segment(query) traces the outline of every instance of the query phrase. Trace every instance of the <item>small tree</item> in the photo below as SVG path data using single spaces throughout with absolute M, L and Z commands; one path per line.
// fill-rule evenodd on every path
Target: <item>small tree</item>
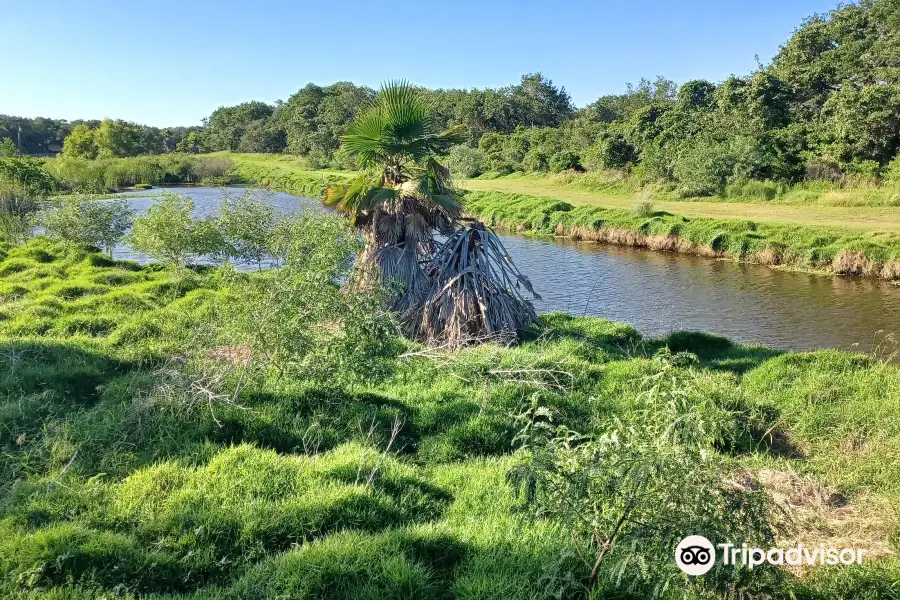
M 139 217 L 135 220 L 133 228 L 127 239 L 132 248 L 153 258 L 177 265 L 185 265 L 194 255 L 201 254 L 198 250 L 205 250 L 210 244 L 198 243 L 205 232 L 203 226 L 198 227 L 191 215 L 194 205 L 192 199 L 172 194 L 167 194 L 151 206 L 145 215 Z
M 133 223 L 133 212 L 124 200 L 115 201 L 65 201 L 54 207 L 46 209 L 39 214 L 38 221 L 46 230 L 50 236 L 76 245 L 103 247 L 111 257 L 115 247 Z
M 590 549 L 588 586 L 591 590 L 603 582 L 615 587 L 632 587 L 639 591 L 665 591 L 672 581 L 684 577 L 674 563 L 673 554 L 678 541 L 688 535 L 702 535 L 714 542 L 746 541 L 764 547 L 773 541 L 773 532 L 768 520 L 768 504 L 764 492 L 748 492 L 727 484 L 727 463 L 714 449 L 733 429 L 733 416 L 696 392 L 694 371 L 684 367 L 684 355 L 673 356 L 666 350 L 653 359 L 653 372 L 645 379 L 638 409 L 622 418 L 613 419 L 600 436 L 585 436 L 563 427 L 554 430 L 550 423 L 551 413 L 545 408 L 533 407 L 519 415 L 524 426 L 517 439 L 523 442 L 525 461 L 510 471 L 507 478 L 537 513 L 561 521 L 585 549 Z M 700 587 L 723 588 L 744 574 L 737 568 L 727 573 L 713 570 L 700 581 Z
M 219 213 L 217 225 L 223 240 L 223 247 L 227 254 L 226 259 L 255 264 L 261 269 L 263 261 L 271 254 L 271 244 L 273 232 L 278 222 L 276 212 L 266 203 L 254 200 L 251 194 L 248 190 L 244 195 L 236 199 L 226 195 Z
M 15 143 L 10 137 L 5 137 L 0 140 L 0 158 L 9 157 L 14 157 L 20 155 L 19 150 Z

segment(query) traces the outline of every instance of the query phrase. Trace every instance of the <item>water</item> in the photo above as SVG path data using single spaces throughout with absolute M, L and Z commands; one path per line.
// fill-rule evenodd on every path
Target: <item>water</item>
M 702 331 L 722 335 L 739 342 L 765 345 L 780 349 L 853 348 L 868 352 L 890 332 L 900 332 L 900 286 L 862 278 L 828 277 L 774 270 L 766 267 L 632 248 L 502 235 L 507 250 L 544 299 L 535 302 L 539 312 L 558 311 L 602 317 L 632 324 L 644 335 L 656 337 L 680 330 Z M 253 190 L 283 214 L 322 207 L 316 200 L 279 193 Z M 172 190 L 189 195 L 195 202 L 198 217 L 217 212 L 223 192 L 213 187 Z M 142 261 L 146 258 L 124 247 L 116 249 L 116 257 Z M 132 205 L 140 213 L 149 206 L 151 197 L 133 198 Z

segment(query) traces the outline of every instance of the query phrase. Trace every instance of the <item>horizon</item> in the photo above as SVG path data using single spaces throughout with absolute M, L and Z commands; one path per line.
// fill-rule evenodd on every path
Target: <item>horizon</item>
M 343 80 L 377 89 L 383 81 L 400 78 L 430 89 L 500 88 L 516 84 L 523 74 L 539 72 L 567 91 L 579 109 L 605 95 L 624 93 L 627 84 L 661 76 L 680 84 L 697 78 L 717 83 L 732 75 L 744 75 L 769 62 L 804 18 L 836 8 L 834 0 L 764 1 L 723 6 L 709 1 L 674 7 L 657 0 L 643 0 L 638 4 L 580 5 L 563 13 L 545 10 L 529 2 L 517 7 L 503 1 L 487 6 L 464 2 L 448 15 L 429 7 L 426 16 L 442 20 L 438 35 L 408 52 L 369 52 L 371 33 L 354 24 L 378 22 L 379 8 L 365 5 L 298 7 L 274 0 L 249 12 L 230 1 L 216 5 L 206 0 L 186 6 L 165 0 L 153 6 L 121 6 L 107 0 L 90 0 L 77 8 L 58 0 L 40 6 L 1 6 L 10 19 L 10 45 L 30 49 L 3 64 L 7 77 L 18 84 L 7 88 L 0 103 L 0 113 L 16 116 L 76 120 L 120 119 L 157 127 L 197 126 L 217 108 L 257 100 L 271 104 L 288 98 L 309 82 L 324 86 Z M 293 32 L 294 18 L 308 16 L 315 22 L 342 24 L 348 14 L 358 15 L 340 37 L 333 26 Z M 156 28 L 160 16 L 171 13 L 202 27 L 168 33 Z M 394 12 L 420 14 L 422 8 L 402 1 Z M 37 47 L 29 25 L 37 21 L 43 28 Z M 143 23 L 145 30 L 121 25 Z M 452 58 L 447 61 L 447 46 L 453 45 Z

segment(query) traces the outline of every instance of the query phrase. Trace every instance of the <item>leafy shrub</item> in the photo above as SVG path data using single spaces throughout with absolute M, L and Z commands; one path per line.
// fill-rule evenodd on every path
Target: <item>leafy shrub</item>
M 194 205 L 191 199 L 168 193 L 161 199 L 154 202 L 145 215 L 137 218 L 127 239 L 128 244 L 135 250 L 156 259 L 183 266 L 192 256 L 199 254 L 198 247 L 202 246 L 208 250 L 208 244 L 199 243 L 203 233 L 196 225 L 191 215 Z
M 557 519 L 591 550 L 589 588 L 631 588 L 636 592 L 664 589 L 683 576 L 672 561 L 672 550 L 688 531 L 716 542 L 738 540 L 764 547 L 775 540 L 769 520 L 770 507 L 764 492 L 744 491 L 729 484 L 722 475 L 728 464 L 714 449 L 736 443 L 735 417 L 698 390 L 696 373 L 686 367 L 697 361 L 694 355 L 672 355 L 666 349 L 653 358 L 650 372 L 643 381 L 635 410 L 610 421 L 599 435 L 583 436 L 563 426 L 551 427 L 552 412 L 536 404 L 518 416 L 523 427 L 517 439 L 524 444 L 524 462 L 509 471 L 508 479 L 536 513 Z M 730 572 L 716 571 L 694 581 L 703 590 L 726 592 L 745 574 L 736 569 Z M 774 575 L 766 569 L 758 569 L 753 580 L 741 582 L 742 589 L 750 590 Z
M 583 169 L 578 155 L 570 151 L 560 151 L 551 156 L 549 163 L 549 168 L 551 172 L 557 173 L 572 169 L 582 171 Z
M 247 263 L 255 263 L 260 269 L 263 262 L 271 252 L 271 242 L 277 219 L 275 212 L 268 204 L 254 200 L 251 193 L 247 191 L 244 195 L 236 199 L 228 195 L 224 199 L 216 222 L 224 243 L 223 248 L 227 259 Z
M 381 376 L 396 351 L 395 329 L 391 318 L 381 307 L 381 298 L 376 291 L 355 290 L 352 281 L 354 274 L 353 258 L 363 245 L 357 236 L 344 230 L 339 220 L 331 215 L 300 216 L 280 224 L 272 250 L 279 258 L 280 268 L 247 277 L 236 273 L 232 277 L 229 289 L 240 302 L 229 303 L 228 329 L 238 332 L 238 344 L 248 349 L 263 368 L 273 367 L 279 372 L 292 372 L 333 382 Z M 342 292 L 340 284 L 349 280 L 350 284 Z
M 459 178 L 469 178 L 478 176 L 482 174 L 486 171 L 486 158 L 480 150 L 463 145 L 458 145 L 451 148 L 446 164 L 450 170 L 452 176 Z
M 110 255 L 116 245 L 131 226 L 133 213 L 124 200 L 110 201 L 76 201 L 63 201 L 56 206 L 42 211 L 39 216 L 39 222 L 51 237 L 82 246 L 92 246 L 105 248 Z
M 724 188 L 734 169 L 734 159 L 726 144 L 707 143 L 698 142 L 679 155 L 674 164 L 673 175 L 679 183 L 678 193 L 681 197 L 702 196 L 711 196 L 720 193 Z
M 900 182 L 900 153 L 885 167 L 884 176 L 885 180 L 892 182 Z

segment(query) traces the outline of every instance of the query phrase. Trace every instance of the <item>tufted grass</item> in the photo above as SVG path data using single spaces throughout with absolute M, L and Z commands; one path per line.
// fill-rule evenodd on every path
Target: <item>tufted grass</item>
M 206 599 L 307 598 L 505 598 L 577 597 L 589 571 L 558 524 L 524 513 L 504 481 L 516 459 L 514 416 L 535 398 L 554 410 L 556 422 L 590 433 L 633 406 L 654 352 L 664 346 L 699 357 L 697 385 L 701 392 L 734 412 L 734 436 L 722 451 L 746 467 L 789 471 L 840 491 L 849 504 L 874 499 L 887 506 L 900 502 L 896 478 L 900 431 L 900 367 L 877 358 L 836 351 L 792 353 L 736 345 L 713 335 L 680 332 L 663 339 L 642 339 L 629 325 L 590 318 L 545 314 L 544 327 L 513 347 L 487 345 L 443 355 L 436 361 L 414 357 L 398 359 L 391 377 L 362 386 L 273 376 L 243 388 L 237 404 L 201 402 L 159 386 L 160 370 L 174 355 L 204 342 L 202 332 L 221 303 L 230 301 L 213 269 L 175 271 L 114 261 L 38 238 L 8 251 L 0 266 L 3 295 L 0 351 L 0 597 L 16 599 L 177 598 Z M 822 569 L 786 580 L 784 593 L 801 598 L 890 598 L 900 571 L 897 559 L 887 557 L 856 569 Z M 896 550 L 897 534 L 886 511 L 875 519 Z M 498 373 L 516 370 L 538 374 L 530 385 Z M 544 375 L 551 370 L 565 373 L 559 382 Z M 691 597 L 686 585 L 669 596 Z

